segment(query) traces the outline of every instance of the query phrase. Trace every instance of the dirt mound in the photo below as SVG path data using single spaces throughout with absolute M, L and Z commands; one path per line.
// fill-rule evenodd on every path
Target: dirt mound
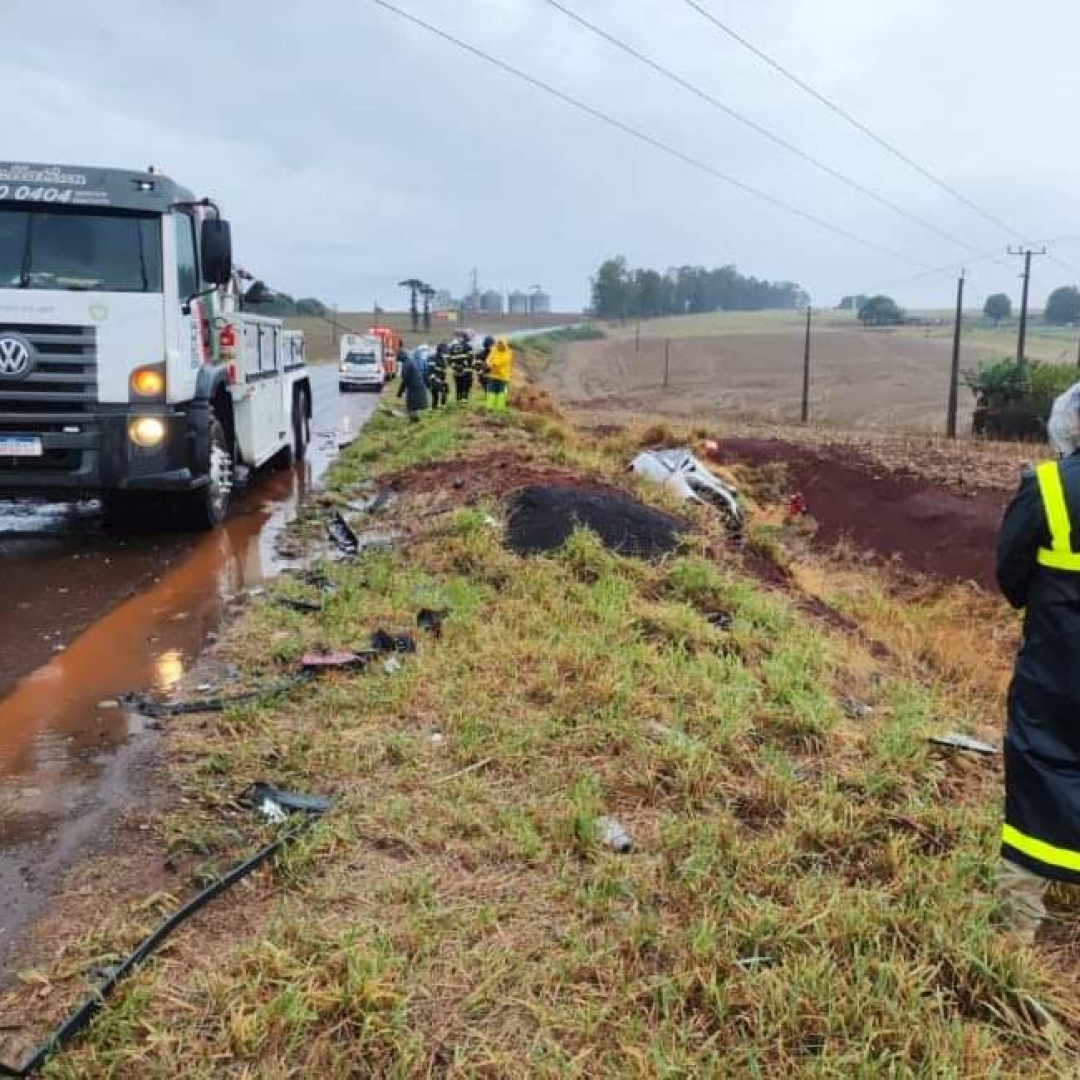
M 881 465 L 845 448 L 814 448 L 778 440 L 726 439 L 722 443 L 724 462 L 760 466 L 782 461 L 790 476 L 792 493 L 801 491 L 818 526 L 817 541 L 827 547 L 847 538 L 858 548 L 885 558 L 897 557 L 912 571 L 948 580 L 973 580 L 988 588 L 994 587 L 994 557 L 997 534 L 1008 495 L 1004 492 L 964 489 L 937 483 L 905 471 L 888 471 Z
M 511 454 L 498 457 L 460 458 L 448 461 L 442 460 L 404 470 L 383 479 L 382 487 L 395 493 L 420 494 L 441 493 L 451 497 L 454 502 L 470 504 L 484 497 L 500 498 L 511 492 L 530 485 L 547 485 L 605 487 L 602 483 L 570 472 L 541 466 L 527 459 Z
M 521 554 L 551 551 L 562 545 L 577 527 L 587 527 L 597 534 L 606 547 L 624 555 L 652 560 L 674 549 L 685 524 L 678 519 L 645 506 L 629 496 L 608 489 L 558 485 L 526 487 L 511 499 L 506 543 L 510 548 Z

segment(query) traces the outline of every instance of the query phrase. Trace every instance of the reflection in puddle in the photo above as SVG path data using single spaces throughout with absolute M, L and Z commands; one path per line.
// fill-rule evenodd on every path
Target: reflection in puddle
M 179 649 L 170 649 L 158 657 L 155 662 L 155 677 L 153 683 L 153 689 L 159 693 L 165 694 L 169 693 L 178 687 L 184 674 L 184 657 Z
M 175 689 L 236 596 L 278 573 L 287 563 L 274 554 L 274 543 L 332 457 L 337 439 L 315 440 L 308 460 L 290 472 L 260 474 L 223 527 L 202 537 L 168 538 L 179 545 L 179 556 L 164 564 L 152 583 L 103 615 L 48 662 L 20 680 L 0 703 L 0 777 L 29 789 L 46 799 L 48 787 L 64 786 L 58 802 L 69 806 L 98 770 L 84 766 L 104 760 L 103 753 L 122 744 L 142 722 L 116 706 L 116 695 L 131 690 L 167 693 Z M 50 587 L 74 572 L 106 573 L 102 567 L 67 563 L 86 551 L 80 532 L 97 528 L 82 504 L 31 509 L 17 504 L 4 511 L 0 526 L 19 518 L 17 543 L 29 545 L 35 526 L 47 527 L 38 538 Z M 119 537 L 103 562 L 122 574 L 125 560 L 136 546 Z M 19 830 L 4 801 L 0 801 L 0 848 Z M 5 640 L 18 641 L 19 612 L 9 612 Z M 354 413 L 353 424 L 358 427 L 371 409 L 359 405 L 342 405 Z M 318 426 L 342 427 L 340 410 L 329 425 L 317 414 Z M 51 530 L 56 521 L 67 527 L 67 539 Z M 49 552 L 64 542 L 70 546 L 57 557 Z M 335 393 L 327 414 L 338 407 Z

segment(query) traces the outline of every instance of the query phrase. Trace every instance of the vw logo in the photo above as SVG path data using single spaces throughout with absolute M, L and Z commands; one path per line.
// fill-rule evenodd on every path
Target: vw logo
M 0 338 L 0 378 L 21 378 L 28 374 L 31 369 L 32 347 L 28 341 L 20 336 L 9 334 L 2 334 Z

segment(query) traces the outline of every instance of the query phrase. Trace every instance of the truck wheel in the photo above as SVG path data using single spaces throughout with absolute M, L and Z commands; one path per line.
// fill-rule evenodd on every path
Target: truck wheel
M 301 391 L 296 395 L 293 412 L 293 455 L 296 461 L 301 461 L 305 459 L 311 439 L 311 422 L 308 397 L 306 391 Z
M 206 485 L 189 494 L 183 510 L 183 518 L 187 527 L 195 531 L 209 531 L 217 527 L 227 515 L 235 480 L 235 459 L 223 426 L 216 415 L 211 414 L 207 435 L 209 444 L 208 451 L 209 467 Z

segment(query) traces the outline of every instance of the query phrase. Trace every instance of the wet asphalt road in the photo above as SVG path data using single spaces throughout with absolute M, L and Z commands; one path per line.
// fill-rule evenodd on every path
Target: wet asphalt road
M 4 602 L 0 608 L 0 961 L 37 910 L 58 876 L 101 841 L 127 800 L 135 773 L 146 765 L 151 738 L 141 719 L 109 705 L 118 693 L 129 689 L 165 692 L 176 686 L 201 652 L 237 594 L 266 580 L 288 563 L 275 556 L 275 540 L 336 454 L 341 431 L 357 431 L 381 400 L 373 393 L 339 395 L 334 366 L 312 368 L 314 413 L 312 448 L 307 461 L 291 471 L 255 474 L 223 528 L 207 535 L 125 535 L 103 531 L 95 503 L 0 502 L 0 562 Z

